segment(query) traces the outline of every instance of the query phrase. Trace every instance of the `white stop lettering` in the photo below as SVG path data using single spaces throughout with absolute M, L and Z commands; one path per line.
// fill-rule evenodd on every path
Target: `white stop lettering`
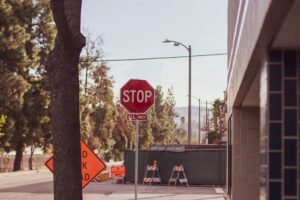
M 130 102 L 134 103 L 135 101 L 135 100 L 139 103 L 147 103 L 151 97 L 152 95 L 152 94 L 151 90 L 124 90 L 123 95 L 122 101 L 128 103 L 126 102 Z

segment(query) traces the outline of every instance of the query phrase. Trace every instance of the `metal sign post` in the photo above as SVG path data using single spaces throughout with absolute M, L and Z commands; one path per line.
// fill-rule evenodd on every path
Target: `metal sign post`
M 155 92 L 153 87 L 145 80 L 130 79 L 121 89 L 120 92 L 120 103 L 125 107 L 128 112 L 127 116 L 127 120 L 136 122 L 136 138 L 135 145 L 136 143 L 135 150 L 135 200 L 137 200 L 138 184 L 138 150 L 139 146 L 138 142 L 139 134 L 139 121 L 147 121 L 148 118 L 146 112 L 154 103 L 155 96 Z
M 136 138 L 135 144 L 136 142 L 135 151 L 135 200 L 137 200 L 138 184 L 138 147 L 139 149 L 138 145 L 139 146 L 138 142 L 139 138 L 138 140 L 139 132 L 139 121 L 136 121 L 136 136 L 135 140 Z

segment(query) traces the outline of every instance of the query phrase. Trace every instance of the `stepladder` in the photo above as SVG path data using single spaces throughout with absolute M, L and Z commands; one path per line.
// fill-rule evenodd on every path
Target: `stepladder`
M 161 178 L 159 173 L 159 169 L 157 165 L 154 165 L 152 166 L 148 164 L 145 171 L 143 182 L 143 184 L 149 184 L 151 185 L 153 183 L 159 183 L 160 185 L 161 181 Z
M 171 176 L 168 182 L 168 185 L 174 184 L 172 185 L 176 186 L 177 182 L 179 182 L 181 186 L 189 186 L 188 184 L 188 180 L 185 173 L 183 165 L 177 166 L 175 165 L 173 168 Z

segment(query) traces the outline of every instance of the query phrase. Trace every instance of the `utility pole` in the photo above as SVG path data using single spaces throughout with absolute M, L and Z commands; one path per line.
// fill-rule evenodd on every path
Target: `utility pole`
M 199 119 L 198 117 L 199 121 L 198 128 L 199 130 L 198 143 L 200 146 L 201 142 L 201 103 L 200 98 L 198 99 L 199 103 Z
M 206 129 L 207 131 L 207 127 L 208 121 L 207 119 L 208 115 L 207 102 L 206 100 L 206 108 L 205 121 Z
M 205 121 L 205 126 L 206 128 L 205 129 L 207 135 L 208 132 L 208 114 L 207 101 L 206 102 L 206 108 Z M 206 143 L 206 142 L 205 141 L 205 143 Z
M 210 122 L 209 117 L 210 119 L 210 115 L 209 111 L 210 111 L 208 107 L 207 109 L 207 119 L 208 129 L 208 133 L 210 130 Z
M 191 117 L 191 46 L 190 44 L 188 48 L 189 56 L 189 79 L 188 77 L 189 81 L 189 95 L 188 99 L 189 97 L 188 108 L 188 144 L 191 144 L 191 134 L 192 130 L 191 121 L 192 120 Z

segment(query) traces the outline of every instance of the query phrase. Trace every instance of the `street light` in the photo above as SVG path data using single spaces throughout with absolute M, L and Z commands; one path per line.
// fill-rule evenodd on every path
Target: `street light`
M 183 46 L 184 48 L 188 50 L 189 56 L 189 71 L 188 78 L 189 82 L 188 87 L 189 92 L 188 93 L 188 144 L 191 144 L 191 45 L 187 46 L 179 42 L 171 40 L 166 39 L 163 43 L 173 43 L 175 47 L 176 46 Z

